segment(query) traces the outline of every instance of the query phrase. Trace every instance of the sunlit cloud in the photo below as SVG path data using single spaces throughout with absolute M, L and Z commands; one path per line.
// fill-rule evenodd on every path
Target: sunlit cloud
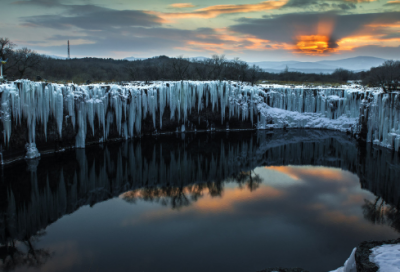
M 312 35 L 298 35 L 295 37 L 296 45 L 295 53 L 300 53 L 308 55 L 324 55 L 330 53 L 336 52 L 338 45 L 332 37 L 332 33 L 334 29 L 335 25 L 335 21 L 333 17 L 327 18 L 319 21 L 316 27 L 317 33 Z
M 182 47 L 175 47 L 175 49 L 185 51 L 208 51 L 214 53 L 222 54 L 226 51 L 241 52 L 245 50 L 260 51 L 280 49 L 293 50 L 294 47 L 286 43 L 275 43 L 268 40 L 259 38 L 252 35 L 245 35 L 236 33 L 225 28 L 214 29 L 214 32 L 211 34 L 202 34 L 196 35 L 197 40 L 190 40 L 186 41 Z
M 376 0 L 345 0 L 346 2 L 359 3 L 365 3 L 378 1 Z
M 259 199 L 276 199 L 284 196 L 284 192 L 278 189 L 268 186 L 263 185 L 255 191 L 245 190 L 238 188 L 231 188 L 225 189 L 221 198 L 212 198 L 209 194 L 205 197 L 198 200 L 194 205 L 194 209 L 199 211 L 208 213 L 211 212 L 235 212 L 235 205 L 245 202 L 250 202 L 255 201 Z
M 214 18 L 220 15 L 225 14 L 245 13 L 265 11 L 268 10 L 278 9 L 284 6 L 289 0 L 270 0 L 255 4 L 248 4 L 234 5 L 230 4 L 224 5 L 218 5 L 210 6 L 205 8 L 197 9 L 191 12 L 184 12 L 166 13 L 151 11 L 147 11 L 147 13 L 155 15 L 167 21 L 172 21 L 177 19 L 194 18 L 201 18 L 205 19 Z
M 170 7 L 177 8 L 191 8 L 196 6 L 190 3 L 173 3 L 175 4 L 171 4 Z
M 366 35 L 362 36 L 357 36 L 347 37 L 342 39 L 337 42 L 339 46 L 340 50 L 353 50 L 360 47 L 367 46 L 393 47 L 397 47 L 400 46 L 400 37 L 398 38 L 384 38 L 385 35 L 378 35 L 380 36 L 372 35 Z
M 310 35 L 308 36 L 298 36 L 297 39 L 296 48 L 295 53 L 301 53 L 309 55 L 323 55 L 329 53 L 336 52 L 337 50 L 337 44 L 333 41 L 332 41 L 330 37 L 326 36 L 318 35 Z
M 305 167 L 283 166 L 269 166 L 264 168 L 277 171 L 286 175 L 296 180 L 307 179 L 311 177 L 315 177 L 320 180 L 327 181 L 336 181 L 343 180 L 343 173 L 340 169 L 321 167 Z

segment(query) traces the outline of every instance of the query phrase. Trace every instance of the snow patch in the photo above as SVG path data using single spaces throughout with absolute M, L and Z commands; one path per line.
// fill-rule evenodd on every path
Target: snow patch
M 25 146 L 27 152 L 25 158 L 26 159 L 32 159 L 39 158 L 40 156 L 40 154 L 37 148 L 35 143 L 27 143 Z
M 395 244 L 393 245 L 383 245 L 372 249 L 372 253 L 370 256 L 370 262 L 375 263 L 379 268 L 378 272 L 400 272 L 400 244 Z

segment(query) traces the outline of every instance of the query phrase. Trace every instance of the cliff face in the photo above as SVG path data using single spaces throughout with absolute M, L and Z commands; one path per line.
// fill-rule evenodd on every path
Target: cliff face
M 384 94 L 376 90 L 361 90 L 356 88 L 332 89 L 287 88 L 260 85 L 255 87 L 243 86 L 227 82 L 193 82 L 189 81 L 175 82 L 160 82 L 148 85 L 143 84 L 113 85 L 86 85 L 82 86 L 71 84 L 65 85 L 23 81 L 0 85 L 1 107 L 1 120 L 0 124 L 2 148 L 2 161 L 24 158 L 34 158 L 45 152 L 56 152 L 70 147 L 82 148 L 91 143 L 97 143 L 115 139 L 127 139 L 146 135 L 173 132 L 224 130 L 231 129 L 315 128 L 337 130 L 354 134 L 364 140 L 399 151 L 400 145 L 400 97 L 398 93 Z

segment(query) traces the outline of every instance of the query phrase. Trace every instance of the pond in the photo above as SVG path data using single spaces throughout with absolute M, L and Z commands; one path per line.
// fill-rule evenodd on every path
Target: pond
M 301 267 L 310 271 L 329 271 L 342 266 L 354 247 L 364 240 L 381 240 L 398 238 L 400 230 L 400 156 L 392 151 L 359 143 L 345 134 L 318 130 L 290 130 L 286 131 L 248 131 L 150 136 L 125 142 L 115 142 L 44 156 L 39 160 L 24 161 L 3 167 L 1 172 L 0 197 L 0 269 L 8 271 L 258 271 L 272 267 Z

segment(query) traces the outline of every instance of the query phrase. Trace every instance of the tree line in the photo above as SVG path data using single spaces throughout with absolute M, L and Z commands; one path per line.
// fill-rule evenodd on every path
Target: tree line
M 286 69 L 280 73 L 271 73 L 264 71 L 256 65 L 251 65 L 237 58 L 229 60 L 223 55 L 215 55 L 207 59 L 188 59 L 181 56 L 175 58 L 164 56 L 159 56 L 147 59 L 138 59 L 133 61 L 102 58 L 57 59 L 39 54 L 32 50 L 27 48 L 16 49 L 16 45 L 7 38 L 0 38 L 0 58 L 9 59 L 4 68 L 4 73 L 9 80 L 24 78 L 35 80 L 47 80 L 53 82 L 71 82 L 80 83 L 103 82 L 143 81 L 168 80 L 231 80 L 243 82 L 255 83 L 260 80 L 265 80 L 285 83 L 345 83 L 350 80 L 357 80 L 368 86 L 382 87 L 385 92 L 395 90 L 400 86 L 400 61 L 388 60 L 380 66 L 372 68 L 367 71 L 355 72 L 343 69 L 336 69 L 332 74 L 292 72 Z

